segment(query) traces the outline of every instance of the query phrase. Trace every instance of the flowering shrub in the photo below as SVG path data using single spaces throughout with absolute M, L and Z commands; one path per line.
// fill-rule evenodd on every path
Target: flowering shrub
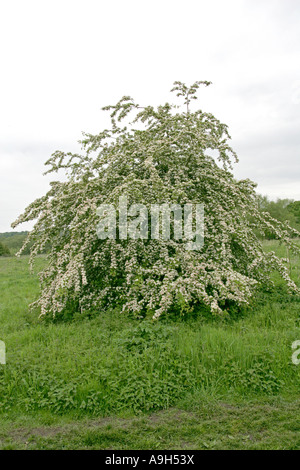
M 274 219 L 267 213 L 260 212 L 254 183 L 249 180 L 236 180 L 232 173 L 232 160 L 237 160 L 237 156 L 228 143 L 230 137 L 226 126 L 212 115 L 201 110 L 190 112 L 190 103 L 201 83 L 208 86 L 211 82 L 197 82 L 190 87 L 176 81 L 173 90 L 183 97 L 186 108 L 182 112 L 178 106 L 167 103 L 155 109 L 151 106 L 141 107 L 126 95 L 116 105 L 103 108 L 111 111 L 111 127 L 95 135 L 83 134 L 81 155 L 56 151 L 46 163 L 49 172 L 66 171 L 66 182 L 53 181 L 48 193 L 28 206 L 24 213 L 12 224 L 13 228 L 23 222 L 37 219 L 34 228 L 29 234 L 23 249 L 31 242 L 31 261 L 50 244 L 49 262 L 47 268 L 40 274 L 41 294 L 35 305 L 40 306 L 42 315 L 56 315 L 62 312 L 81 312 L 122 306 L 123 310 L 132 312 L 138 316 L 151 316 L 155 318 L 172 311 L 188 313 L 202 305 L 219 315 L 232 304 L 242 305 L 248 302 L 256 286 L 262 283 L 271 283 L 269 276 L 272 270 L 277 270 L 287 283 L 290 291 L 299 292 L 289 275 L 286 262 L 276 257 L 274 252 L 264 253 L 260 237 L 271 232 L 291 250 L 300 253 L 292 238 L 300 235 L 295 229 Z M 97 208 L 101 204 L 116 204 L 125 195 L 130 203 L 145 204 L 205 204 L 205 243 L 201 250 L 187 250 L 184 240 L 164 239 L 120 239 L 116 238 L 98 239 L 96 230 L 99 219 Z M 127 122 L 129 113 L 133 113 L 133 122 Z M 120 128 L 122 120 L 128 124 Z

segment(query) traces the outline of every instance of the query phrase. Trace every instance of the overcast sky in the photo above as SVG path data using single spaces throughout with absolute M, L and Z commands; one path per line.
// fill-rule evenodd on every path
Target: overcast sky
M 83 131 L 95 133 L 107 126 L 107 118 L 101 107 L 115 102 L 125 94 L 132 95 L 140 105 L 159 104 L 173 99 L 169 92 L 175 79 L 190 84 L 197 80 L 210 80 L 214 85 L 200 90 L 198 105 L 205 111 L 211 112 L 228 125 L 232 140 L 231 144 L 241 158 L 234 171 L 237 178 L 249 178 L 258 183 L 258 192 L 272 197 L 300 199 L 300 0 L 112 0 L 108 1 L 98 0 L 0 0 L 0 232 L 11 230 L 10 225 L 29 203 L 46 192 L 51 177 L 41 176 L 45 170 L 44 163 L 55 150 L 75 151 L 79 148 L 77 143 Z M 25 224 L 15 230 L 25 230 L 29 226 Z

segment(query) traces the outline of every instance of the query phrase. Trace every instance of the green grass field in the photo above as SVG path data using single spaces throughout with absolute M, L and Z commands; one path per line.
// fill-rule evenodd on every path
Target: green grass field
M 6 365 L 0 365 L 0 449 L 300 449 L 300 422 L 299 403 L 300 367 L 292 363 L 292 343 L 300 338 L 300 298 L 288 296 L 282 283 L 274 276 L 276 286 L 268 293 L 259 292 L 249 308 L 228 318 L 212 318 L 206 314 L 187 320 L 162 322 L 138 321 L 116 312 L 106 312 L 93 318 L 83 318 L 79 315 L 70 323 L 46 323 L 39 320 L 36 312 L 29 313 L 28 304 L 37 297 L 39 289 L 37 276 L 29 274 L 27 257 L 15 258 L 0 258 L 0 340 L 5 341 L 7 356 Z M 299 259 L 291 259 L 292 277 L 300 283 Z M 268 241 L 266 248 L 286 257 L 284 248 Z M 40 270 L 46 261 L 43 256 L 37 259 L 36 271 Z

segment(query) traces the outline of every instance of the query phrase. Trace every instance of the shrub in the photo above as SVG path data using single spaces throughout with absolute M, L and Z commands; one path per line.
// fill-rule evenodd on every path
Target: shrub
M 9 248 L 4 244 L 0 242 L 0 256 L 10 256 L 11 254 Z
M 174 311 L 187 314 L 204 305 L 214 313 L 221 313 L 233 304 L 242 305 L 248 302 L 257 285 L 261 283 L 270 284 L 270 272 L 277 269 L 291 291 L 298 291 L 290 277 L 284 260 L 280 260 L 273 252 L 265 253 L 259 236 L 271 233 L 297 253 L 300 249 L 292 242 L 292 237 L 300 234 L 293 228 L 271 217 L 269 213 L 260 211 L 254 183 L 249 180 L 236 180 L 232 173 L 232 160 L 237 160 L 236 154 L 228 144 L 230 138 L 227 127 L 212 115 L 201 110 L 190 112 L 190 103 L 201 83 L 209 86 L 210 82 L 197 82 L 190 87 L 176 81 L 173 90 L 184 99 L 185 110 L 179 111 L 177 106 L 167 103 L 155 109 L 151 106 L 142 108 L 126 95 L 116 105 L 103 108 L 111 111 L 112 126 L 96 135 L 84 134 L 81 155 L 56 151 L 46 163 L 50 172 L 65 170 L 68 176 L 65 182 L 53 181 L 49 193 L 29 205 L 23 214 L 14 222 L 13 227 L 23 222 L 37 219 L 34 229 L 30 232 L 26 244 L 32 243 L 31 260 L 48 245 L 51 246 L 48 266 L 40 275 L 42 291 L 37 303 L 43 315 L 55 315 L 66 310 L 70 312 L 120 307 L 140 317 L 149 316 L 156 318 Z M 118 205 L 120 197 L 125 195 L 129 204 L 140 203 L 147 207 L 159 203 L 194 204 L 203 203 L 205 207 L 205 243 L 201 250 L 186 250 L 186 240 L 165 239 L 160 231 L 158 239 L 98 239 L 96 230 L 100 217 L 96 211 L 99 204 Z M 120 123 L 130 112 L 134 113 L 133 122 L 122 128 Z M 115 232 L 121 231 L 118 223 Z

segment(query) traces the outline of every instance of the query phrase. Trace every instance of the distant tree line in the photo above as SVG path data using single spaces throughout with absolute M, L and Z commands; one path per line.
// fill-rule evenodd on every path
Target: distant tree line
M 289 199 L 282 199 L 278 198 L 275 202 L 271 200 L 266 196 L 259 195 L 259 207 L 262 212 L 268 212 L 273 218 L 278 220 L 282 222 L 288 222 L 290 226 L 297 229 L 299 232 L 300 228 L 300 201 L 296 201 Z M 267 238 L 271 239 L 275 238 L 274 234 L 266 234 Z
M 21 248 L 28 234 L 27 230 L 20 232 L 10 232 L 0 233 L 0 256 L 6 256 L 13 255 L 18 252 Z M 30 254 L 30 247 L 26 247 L 26 248 L 23 254 Z
M 11 254 L 11 253 L 8 247 L 4 244 L 0 242 L 0 256 L 10 256 Z
M 8 232 L 0 233 L 0 256 L 11 256 L 16 254 L 22 247 L 28 235 L 28 231 L 22 231 L 20 232 Z M 30 255 L 30 249 L 33 243 L 29 243 L 26 247 L 22 253 L 22 255 Z M 50 247 L 48 244 L 45 249 L 45 253 L 49 251 Z

